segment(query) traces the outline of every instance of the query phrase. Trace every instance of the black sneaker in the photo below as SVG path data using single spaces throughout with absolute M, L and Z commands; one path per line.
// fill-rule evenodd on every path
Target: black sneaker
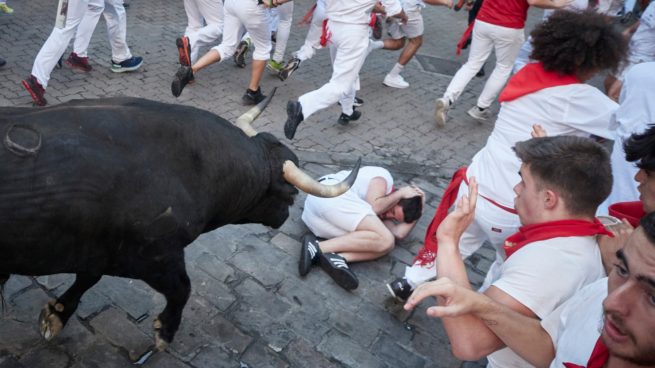
M 298 126 L 304 119 L 302 112 L 302 105 L 297 101 L 288 101 L 287 108 L 287 119 L 284 126 L 284 131 L 285 135 L 288 139 L 292 139 L 295 135 L 296 130 Z
M 176 39 L 176 46 L 178 50 L 179 63 L 184 66 L 191 66 L 191 61 L 190 57 L 191 49 L 189 38 L 187 36 L 183 36 Z
M 241 68 L 245 68 L 246 66 L 246 55 L 248 51 L 250 45 L 248 41 L 244 40 L 239 43 L 233 57 L 236 65 Z
M 339 124 L 344 126 L 349 124 L 350 121 L 355 121 L 359 119 L 362 113 L 356 110 L 353 110 L 353 113 L 350 115 L 346 115 L 345 113 L 341 113 L 340 118 L 339 116 L 338 122 Z
M 35 77 L 31 75 L 26 79 L 21 81 L 23 86 L 28 92 L 31 96 L 33 100 L 34 105 L 39 106 L 43 106 L 47 105 L 47 101 L 44 96 L 45 94 L 45 90 Z
M 242 103 L 244 106 L 255 105 L 257 104 L 266 98 L 266 96 L 261 92 L 261 88 L 259 88 L 255 91 L 253 91 L 248 88 L 242 98 Z
M 397 278 L 391 282 L 386 284 L 387 288 L 393 297 L 403 302 L 407 300 L 411 294 L 412 294 L 413 290 L 405 277 L 400 277 L 402 278 Z
M 191 67 L 184 66 L 180 66 L 180 67 L 176 73 L 174 80 L 172 83 L 171 88 L 172 94 L 176 97 L 180 96 L 183 90 L 186 85 L 194 80 L 193 71 Z
M 322 253 L 320 256 L 320 265 L 323 270 L 331 276 L 338 285 L 347 290 L 355 290 L 358 286 L 358 280 L 356 276 L 349 267 L 346 262 L 345 258 L 335 253 Z
M 297 70 L 300 65 L 301 61 L 300 59 L 293 57 L 295 58 L 290 59 L 278 74 L 278 78 L 282 81 L 284 81 L 289 77 Z
M 302 243 L 300 255 L 299 266 L 299 272 L 300 276 L 305 276 L 310 270 L 311 266 L 318 263 L 321 252 L 318 241 L 315 236 L 311 233 L 306 233 L 302 238 Z

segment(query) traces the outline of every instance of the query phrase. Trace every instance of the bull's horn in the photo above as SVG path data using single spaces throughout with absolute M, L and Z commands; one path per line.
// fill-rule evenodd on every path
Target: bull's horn
M 251 124 L 260 114 L 266 107 L 269 103 L 276 92 L 277 88 L 276 86 L 267 97 L 258 104 L 246 112 L 237 119 L 235 125 L 241 129 L 244 133 L 250 137 L 255 136 L 258 132 L 252 128 Z
M 348 177 L 339 183 L 331 185 L 321 184 L 296 166 L 293 162 L 288 160 L 283 163 L 283 172 L 285 180 L 299 189 L 309 194 L 319 197 L 329 198 L 338 196 L 346 192 L 353 184 L 357 176 L 361 163 L 361 158 L 359 158 L 355 166 L 352 170 Z

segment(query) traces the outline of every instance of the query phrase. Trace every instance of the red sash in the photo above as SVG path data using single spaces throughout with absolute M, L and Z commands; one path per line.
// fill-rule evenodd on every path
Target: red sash
M 322 33 L 320 39 L 320 45 L 324 47 L 326 47 L 327 44 L 331 37 L 331 33 L 328 29 L 327 25 L 328 23 L 328 18 L 323 21 L 322 29 Z
M 599 337 L 586 366 L 583 366 L 565 362 L 564 365 L 567 368 L 602 368 L 608 360 L 609 356 L 609 352 L 608 350 L 602 341 L 603 340 Z
M 460 38 L 456 46 L 456 55 L 460 56 L 462 49 L 466 43 L 472 32 L 475 21 L 476 20 L 471 21 L 468 26 Z
M 560 220 L 528 225 L 520 227 L 518 232 L 508 237 L 503 247 L 508 258 L 525 245 L 538 241 L 561 237 L 584 236 L 588 236 L 601 234 L 613 237 L 613 233 L 609 231 L 595 218 L 593 222 L 582 220 Z
M 530 63 L 524 66 L 521 70 L 511 77 L 499 96 L 499 102 L 506 102 L 514 100 L 526 95 L 546 88 L 581 83 L 577 77 L 573 75 L 561 75 L 553 71 L 548 71 L 544 69 L 543 64 L 539 63 Z

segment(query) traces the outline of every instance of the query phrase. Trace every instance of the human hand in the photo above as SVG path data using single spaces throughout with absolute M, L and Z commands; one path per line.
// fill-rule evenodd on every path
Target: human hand
M 374 7 L 373 10 L 374 13 L 385 14 L 385 11 L 386 13 L 384 6 L 380 3 L 382 2 L 377 2 Z
M 411 198 L 418 196 L 422 198 L 423 202 L 425 199 L 425 193 L 417 186 L 413 184 L 409 185 L 401 188 L 399 191 L 402 197 L 402 199 L 406 199 Z
M 407 24 L 408 18 L 404 10 L 401 10 L 401 12 L 391 17 L 399 19 L 401 24 Z
M 547 136 L 547 131 L 539 124 L 534 124 L 533 123 L 532 128 L 533 129 L 531 133 L 532 138 L 536 138 L 545 137 Z
M 420 302 L 429 297 L 440 297 L 440 305 L 429 307 L 426 311 L 427 315 L 433 317 L 454 317 L 481 311 L 486 303 L 488 298 L 482 294 L 476 292 L 468 288 L 460 286 L 449 279 L 444 277 L 434 281 L 424 283 L 418 286 L 408 299 L 404 307 L 405 310 L 413 310 Z
M 474 218 L 476 205 L 478 194 L 478 185 L 475 177 L 471 177 L 469 181 L 469 196 L 463 196 L 456 206 L 454 211 L 448 214 L 446 218 L 442 221 L 437 230 L 436 235 L 438 244 L 458 244 L 461 236 L 465 229 L 470 225 Z

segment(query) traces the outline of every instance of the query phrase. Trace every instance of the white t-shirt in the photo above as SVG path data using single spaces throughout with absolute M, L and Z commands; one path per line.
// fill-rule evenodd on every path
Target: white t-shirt
M 637 63 L 655 60 L 655 2 L 651 1 L 640 17 L 640 23 L 637 29 L 630 39 L 629 50 L 629 54 L 628 58 L 630 62 Z
M 565 362 L 582 366 L 586 366 L 596 344 L 603 326 L 603 313 L 602 302 L 607 297 L 608 278 L 602 278 L 582 289 L 542 321 L 542 326 L 552 338 L 556 351 L 556 356 L 550 366 L 552 368 L 562 368 Z
M 356 193 L 359 198 L 365 200 L 369 185 L 372 180 L 377 177 L 383 178 L 387 184 L 385 195 L 390 193 L 393 187 L 393 178 L 387 169 L 381 167 L 371 166 L 365 166 L 360 168 L 356 180 L 348 191 Z M 342 181 L 350 174 L 351 170 L 346 170 L 333 174 L 326 175 L 321 178 L 329 178 L 338 181 Z
M 531 310 L 541 319 L 546 317 L 584 286 L 606 276 L 601 261 L 600 251 L 595 236 L 585 236 L 583 237 L 560 237 L 531 243 L 518 250 L 501 265 L 494 263 L 489 272 L 481 290 L 486 289 L 486 285 L 493 285 L 509 295 Z M 488 356 L 489 366 L 502 368 L 519 367 L 528 367 L 532 366 L 508 348 L 504 348 Z
M 369 24 L 371 12 L 377 0 L 326 0 L 326 10 L 327 18 L 336 22 L 352 24 Z M 397 0 L 381 0 L 382 4 L 385 8 L 387 16 L 392 16 L 401 12 L 402 8 L 400 2 Z
M 512 188 L 521 181 L 518 173 L 521 163 L 512 148 L 517 142 L 531 139 L 532 124 L 540 124 L 547 132 L 549 136 L 567 135 L 586 136 L 592 134 L 613 140 L 614 136 L 608 129 L 612 113 L 618 108 L 617 104 L 596 88 L 586 84 L 573 84 L 544 89 L 502 104 L 495 126 L 485 146 L 473 158 L 467 172 L 468 177 L 475 176 L 479 184 L 479 193 L 505 206 L 513 208 L 515 194 Z

